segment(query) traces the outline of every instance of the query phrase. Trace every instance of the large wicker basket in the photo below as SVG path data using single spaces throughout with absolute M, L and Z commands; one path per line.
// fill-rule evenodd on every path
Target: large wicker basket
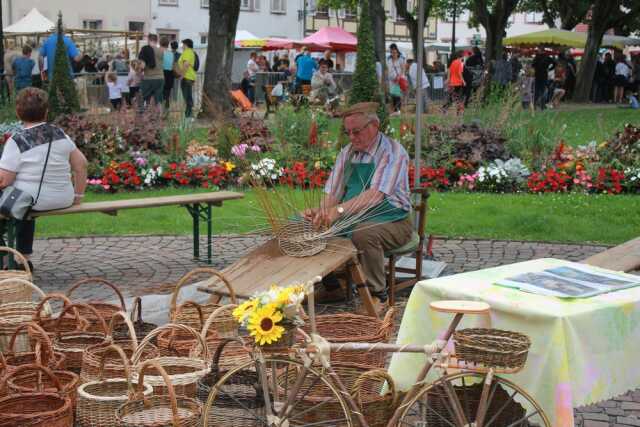
M 17 327 L 12 337 L 4 355 L 4 361 L 7 371 L 11 372 L 23 365 L 36 364 L 44 366 L 53 369 L 61 369 L 65 364 L 66 358 L 64 354 L 60 352 L 54 351 L 52 343 L 45 331 L 36 322 L 31 322 Z M 28 351 L 15 352 L 14 344 L 17 336 L 22 336 L 24 331 L 28 331 L 27 335 L 35 344 L 28 343 Z
M 63 353 L 66 357 L 64 369 L 79 374 L 81 373 L 83 354 L 91 346 L 102 343 L 107 335 L 108 328 L 104 320 L 98 313 L 96 309 L 86 304 L 76 303 L 64 307 L 61 314 L 58 319 L 60 323 L 63 320 L 66 313 L 74 309 L 92 312 L 101 328 L 102 332 L 91 332 L 79 330 L 70 332 L 64 332 L 58 331 L 53 341 L 53 346 L 54 350 Z
M 330 314 L 316 316 L 316 325 L 317 333 L 331 343 L 339 344 L 349 342 L 376 343 L 387 343 L 393 334 L 395 309 L 390 307 L 382 320 L 377 319 L 370 316 L 347 313 Z M 339 362 L 352 363 L 379 368 L 385 367 L 386 353 L 378 351 L 341 352 L 336 351 L 331 354 L 331 362 Z M 306 323 L 303 329 L 307 334 L 311 333 L 310 321 Z
M 3 292 L 3 285 L 7 284 L 11 287 L 18 284 L 28 291 L 28 297 L 21 301 L 17 301 L 0 304 L 0 351 L 5 351 L 10 340 L 18 326 L 31 322 L 40 301 L 46 297 L 46 294 L 38 287 L 27 280 L 16 278 L 0 280 L 0 292 Z M 29 338 L 25 329 L 14 344 L 15 351 L 28 351 Z M 50 307 L 46 304 L 44 308 L 47 316 L 50 314 Z M 33 294 L 37 294 L 38 301 L 33 301 Z
M 520 333 L 495 329 L 476 328 L 457 330 L 453 335 L 456 357 L 460 360 L 480 364 L 491 367 L 521 368 L 525 365 L 531 341 L 526 335 Z
M 290 222 L 282 226 L 276 233 L 280 249 L 286 255 L 294 257 L 303 257 L 312 256 L 317 254 L 326 248 L 327 242 L 326 238 L 321 238 L 310 221 L 304 220 Z
M 170 323 L 156 329 L 141 342 L 132 358 L 134 369 L 132 376 L 134 380 L 138 379 L 138 372 L 145 360 L 143 358 L 145 348 L 149 346 L 152 339 L 168 330 L 176 329 L 183 333 L 189 333 L 197 339 L 190 356 L 184 357 L 167 357 L 163 356 L 149 359 L 158 363 L 166 371 L 177 394 L 183 396 L 196 398 L 197 381 L 209 371 L 209 353 L 206 345 L 197 331 L 185 325 Z M 147 375 L 144 380 L 154 387 L 154 395 L 163 395 L 168 393 L 164 378 L 158 375 Z
M 218 390 L 218 395 L 214 404 L 209 409 L 207 427 L 253 427 L 256 421 L 249 416 L 248 409 L 252 411 L 254 415 L 263 415 L 264 401 L 257 372 L 252 370 L 245 370 L 237 373 L 225 381 L 224 386 Z M 225 338 L 220 341 L 214 355 L 210 372 L 198 382 L 198 399 L 205 404 L 212 388 L 229 371 L 222 368 L 224 359 L 222 356 L 225 349 L 231 349 L 235 354 L 236 350 L 231 348 L 231 344 L 235 344 L 234 347 L 242 349 L 249 361 L 251 355 L 250 350 L 245 347 L 243 341 L 239 338 Z
M 79 376 L 70 371 L 56 370 L 52 371 L 60 384 L 61 388 L 59 392 L 54 382 L 50 377 L 43 376 L 39 370 L 30 370 L 33 365 L 25 365 L 27 368 L 18 375 L 12 375 L 7 381 L 7 386 L 9 393 L 31 393 L 39 391 L 43 391 L 53 393 L 60 393 L 61 396 L 70 398 L 73 410 L 75 411 L 77 396 L 77 388 L 80 382 Z
M 28 281 L 32 281 L 32 273 L 29 266 L 28 261 L 21 253 L 12 248 L 4 246 L 0 246 L 0 280 L 15 278 L 19 278 Z M 14 286 L 4 286 L 0 295 L 0 304 L 11 302 L 22 301 L 26 299 L 30 299 L 31 291 L 21 284 L 16 282 Z M 10 268 L 2 269 L 2 263 L 8 260 L 7 257 L 13 257 L 14 263 L 21 265 L 23 269 Z
M 217 302 L 212 301 L 205 304 L 199 304 L 191 302 L 186 306 L 179 309 L 178 298 L 181 289 L 189 284 L 194 283 L 200 278 L 205 277 L 206 279 L 200 283 L 204 285 L 220 280 L 226 286 L 231 303 L 238 304 L 233 287 L 226 277 L 220 272 L 212 268 L 196 268 L 183 276 L 177 283 L 171 298 L 170 309 L 170 322 L 184 324 L 198 330 L 202 328 L 202 318 L 207 319 L 213 311 L 223 306 Z M 238 328 L 238 324 L 230 313 L 226 316 L 220 316 L 213 326 L 216 331 L 222 336 L 228 337 L 237 336 Z M 199 306 L 200 310 L 196 310 L 195 306 Z
M 97 380 L 87 382 L 78 388 L 77 418 L 76 422 L 78 427 L 121 427 L 116 418 L 116 411 L 120 406 L 128 401 L 134 393 L 133 386 L 137 384 L 130 381 L 131 371 L 128 358 L 120 347 L 112 344 L 104 351 Z M 124 372 L 122 378 L 114 378 L 104 379 L 104 362 L 113 352 L 124 367 Z M 151 396 L 154 390 L 149 384 L 143 383 L 141 393 L 145 396 Z
M 107 288 L 113 291 L 118 300 L 119 305 L 104 301 L 92 300 L 84 303 L 96 310 L 94 311 L 80 310 L 81 315 L 91 323 L 87 330 L 93 332 L 101 332 L 101 327 L 96 316 L 96 312 L 104 321 L 108 321 L 116 312 L 121 311 L 126 312 L 126 307 L 124 298 L 118 287 L 110 281 L 100 278 L 87 278 L 75 282 L 68 290 L 66 294 L 69 299 L 73 299 L 72 294 L 79 288 L 93 285 Z
M 48 307 L 50 302 L 56 300 L 62 301 L 63 308 L 73 303 L 64 294 L 58 293 L 50 293 L 40 303 L 36 309 L 33 320 L 41 326 L 49 335 L 52 340 L 58 332 L 71 332 L 77 330 L 85 330 L 89 323 L 79 317 L 79 313 L 77 309 L 73 309 L 71 313 L 67 313 L 67 316 L 60 317 L 62 310 L 55 316 L 42 316 L 43 308 Z M 78 324 L 85 321 L 85 324 Z
M 207 346 L 210 354 L 215 354 L 222 342 L 227 340 L 227 338 L 216 333 L 211 327 L 216 324 L 218 317 L 222 315 L 227 315 L 232 312 L 237 306 L 234 304 L 228 304 L 214 311 L 207 319 L 202 329 L 201 334 L 202 339 L 206 339 Z M 235 340 L 225 346 L 226 347 L 223 359 L 219 361 L 220 369 L 229 369 L 234 366 L 242 364 L 250 360 L 250 356 L 247 352 L 244 346 L 238 344 L 240 340 Z
M 64 392 L 62 386 L 53 372 L 47 368 L 39 365 L 23 365 L 3 379 L 0 388 L 5 388 L 7 380 L 20 375 L 24 372 L 38 370 L 47 375 L 57 391 L 53 393 L 42 391 L 27 393 L 18 393 L 7 396 L 0 399 L 0 426 L 5 427 L 27 426 L 32 427 L 73 427 L 73 412 L 70 398 L 63 396 Z
M 202 409 L 201 404 L 195 399 L 177 395 L 169 376 L 158 362 L 151 360 L 141 365 L 139 374 L 141 383 L 137 387 L 136 394 L 126 403 L 119 407 L 116 413 L 116 418 L 122 427 L 200 427 L 200 420 Z M 146 371 L 150 368 L 154 369 L 165 382 L 165 386 L 167 390 L 167 395 L 156 395 L 149 397 L 145 396 L 141 393 Z
M 115 342 L 127 357 L 127 362 L 131 363 L 131 358 L 138 348 L 138 343 L 133 324 L 124 312 L 116 312 L 110 320 L 108 334 L 102 343 L 90 346 L 86 350 L 83 354 L 82 366 L 80 375 L 82 382 L 95 381 L 99 379 L 122 378 L 126 378 L 126 367 L 120 355 L 111 351 L 111 345 Z M 114 327 L 117 323 L 122 321 L 129 329 L 129 339 L 117 341 L 112 338 Z M 142 355 L 143 359 L 155 358 L 160 354 L 153 344 L 149 343 L 145 348 Z

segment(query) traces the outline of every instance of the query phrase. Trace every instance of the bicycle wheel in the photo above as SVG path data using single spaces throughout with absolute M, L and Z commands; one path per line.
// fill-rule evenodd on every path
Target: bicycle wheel
M 460 373 L 445 376 L 423 387 L 413 399 L 400 407 L 401 414 L 397 426 L 436 427 L 463 427 L 471 425 L 478 427 L 552 427 L 550 422 L 540 406 L 530 395 L 517 385 L 505 379 L 495 376 L 488 382 L 486 374 L 472 373 Z M 485 402 L 486 411 L 482 420 L 478 415 L 481 401 Z
M 351 412 L 347 403 L 342 397 L 340 392 L 325 372 L 312 368 L 307 368 L 300 362 L 289 358 L 267 357 L 263 361 L 253 360 L 234 368 L 221 377 L 219 381 L 213 386 L 203 409 L 203 427 L 241 427 L 250 426 L 273 427 L 326 426 L 352 427 Z

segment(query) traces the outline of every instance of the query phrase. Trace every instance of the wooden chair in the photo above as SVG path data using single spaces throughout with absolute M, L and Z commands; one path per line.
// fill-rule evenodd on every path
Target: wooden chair
M 412 194 L 419 194 L 418 202 L 413 204 L 413 216 L 417 215 L 418 225 L 418 231 L 413 231 L 412 236 L 409 242 L 401 247 L 387 252 L 385 255 L 389 259 L 387 267 L 387 283 L 389 291 L 389 303 L 392 307 L 395 302 L 395 293 L 398 291 L 414 285 L 422 278 L 422 266 L 425 250 L 425 230 L 429 193 L 427 189 L 423 188 L 412 189 Z M 402 256 L 414 253 L 416 262 L 415 268 L 401 267 L 396 267 L 397 260 Z M 396 272 L 411 273 L 412 277 L 398 282 L 396 276 Z

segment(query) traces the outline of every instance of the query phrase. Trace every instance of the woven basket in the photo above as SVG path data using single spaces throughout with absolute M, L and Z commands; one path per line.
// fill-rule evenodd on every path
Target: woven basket
M 72 299 L 72 293 L 82 286 L 93 285 L 101 286 L 109 288 L 115 293 L 119 301 L 120 305 L 115 304 L 102 301 L 95 301 L 91 300 L 84 303 L 94 308 L 102 319 L 106 321 L 112 317 L 114 313 L 120 311 L 127 312 L 124 298 L 118 287 L 109 281 L 101 278 L 87 278 L 75 282 L 68 290 L 66 294 L 69 299 Z M 101 327 L 95 314 L 93 311 L 80 310 L 81 315 L 91 323 L 87 330 L 91 332 L 101 332 Z
M 498 384 L 493 392 L 490 405 L 486 413 L 498 416 L 491 424 L 497 426 L 522 425 L 529 426 L 528 422 L 514 424 L 525 416 L 526 411 L 522 405 L 512 399 L 507 391 Z M 449 427 L 457 423 L 450 409 L 451 404 L 444 385 L 438 383 L 427 392 L 427 398 L 430 408 L 424 415 L 424 425 L 431 427 Z M 453 388 L 461 405 L 466 418 L 471 423 L 475 423 L 475 418 L 477 414 L 483 388 L 483 383 L 476 384 L 454 385 Z
M 114 354 L 111 350 L 111 345 L 115 342 L 127 357 L 127 362 L 131 363 L 131 358 L 138 348 L 138 343 L 133 324 L 124 312 L 117 312 L 112 317 L 109 324 L 108 335 L 102 343 L 90 346 L 86 350 L 83 354 L 82 365 L 80 377 L 83 383 L 100 379 L 122 378 L 126 378 L 126 366 L 119 354 L 115 354 L 109 358 L 106 354 Z M 114 325 L 119 321 L 124 321 L 124 325 L 128 327 L 130 339 L 115 341 L 112 336 Z M 149 344 L 142 353 L 143 360 L 158 357 L 159 353 L 155 345 Z
M 517 369 L 523 367 L 526 361 L 529 348 L 531 344 L 530 340 L 526 335 L 515 332 L 494 329 L 472 328 L 459 330 L 454 333 L 455 352 L 458 359 L 463 361 L 475 363 L 490 367 L 504 367 Z
M 326 238 L 320 238 L 311 221 L 304 220 L 287 223 L 278 230 L 276 234 L 278 240 L 278 244 L 282 252 L 286 255 L 294 257 L 303 257 L 312 256 L 320 252 L 326 248 L 327 242 Z
M 188 356 L 199 341 L 189 332 L 173 329 L 164 331 L 157 336 L 157 346 L 162 356 Z M 201 306 L 193 301 L 187 301 L 177 307 L 176 314 L 179 318 L 183 310 L 194 309 L 198 313 L 200 321 L 197 328 L 193 328 L 198 331 L 202 330 L 205 323 Z M 211 348 L 215 343 L 218 337 L 215 331 L 208 331 L 206 335 L 206 340 L 211 353 Z M 228 315 L 233 309 L 229 310 L 225 310 L 227 306 L 223 306 L 213 311 L 212 315 L 220 313 L 217 317 Z
M 316 325 L 317 333 L 331 343 L 339 344 L 349 342 L 374 343 L 387 343 L 393 334 L 395 309 L 390 307 L 382 320 L 377 319 L 370 316 L 347 313 L 332 314 L 316 316 Z M 378 351 L 369 351 L 347 352 L 333 351 L 331 355 L 331 362 L 338 362 L 355 363 L 382 369 L 385 365 L 386 353 Z M 310 322 L 306 322 L 303 329 L 307 334 L 311 333 Z M 301 335 L 297 339 L 302 340 Z
M 296 342 L 297 328 L 293 325 L 289 325 L 283 322 L 279 325 L 284 327 L 285 331 L 280 339 L 273 343 L 260 345 L 254 343 L 255 347 L 260 349 L 261 352 L 274 356 L 277 355 L 285 355 L 290 353 Z
M 0 426 L 5 427 L 73 427 L 73 412 L 70 398 L 62 396 L 64 392 L 61 384 L 52 371 L 45 367 L 37 365 L 23 365 L 3 379 L 0 388 L 5 388 L 7 380 L 29 371 L 38 370 L 47 375 L 57 391 L 53 393 L 43 391 L 12 394 L 0 399 Z M 44 382 L 39 384 L 44 387 Z
M 211 302 L 204 304 L 199 304 L 191 302 L 188 306 L 178 309 L 178 299 L 181 288 L 197 280 L 197 278 L 203 276 L 207 277 L 203 284 L 205 286 L 210 283 L 219 280 L 223 282 L 229 293 L 229 297 L 232 304 L 237 304 L 237 301 L 234 290 L 227 278 L 220 272 L 212 268 L 196 268 L 183 276 L 177 283 L 171 298 L 170 309 L 170 322 L 184 324 L 198 330 L 202 328 L 201 316 L 199 311 L 195 309 L 193 304 L 197 304 L 201 310 L 202 317 L 208 318 L 212 312 L 221 307 L 221 303 Z M 231 337 L 238 335 L 238 324 L 229 312 L 229 316 L 222 316 L 212 325 L 220 336 Z
M 28 297 L 22 301 L 9 302 L 0 304 L 0 351 L 5 351 L 10 340 L 18 326 L 31 322 L 38 306 L 40 302 L 32 301 L 34 293 L 40 300 L 45 298 L 46 294 L 38 287 L 27 280 L 15 278 L 0 281 L 0 293 L 3 292 L 3 284 L 7 283 L 11 286 L 18 284 L 28 291 Z M 29 338 L 25 329 L 14 344 L 15 351 L 27 351 L 29 348 Z M 44 309 L 48 316 L 51 311 L 49 306 L 45 304 Z
M 224 341 L 228 339 L 215 333 L 210 327 L 216 323 L 216 319 L 221 315 L 225 315 L 232 312 L 237 306 L 234 304 L 228 304 L 214 311 L 207 319 L 201 331 L 201 336 L 204 340 L 206 333 L 206 341 L 208 348 L 210 354 L 215 354 L 219 346 Z M 235 340 L 227 344 L 224 355 L 225 356 L 220 362 L 220 369 L 227 369 L 244 363 L 250 361 L 250 356 L 244 347 L 237 343 L 242 341 Z
M 123 350 L 117 345 L 111 344 L 103 354 L 97 380 L 88 382 L 80 386 L 78 390 L 77 416 L 76 421 L 77 427 L 121 427 L 115 415 L 118 408 L 129 400 L 134 393 L 134 383 L 130 382 L 131 373 L 129 361 Z M 107 379 L 103 378 L 106 358 L 114 352 L 124 367 L 124 374 L 122 378 L 115 378 Z M 143 396 L 150 396 L 153 392 L 152 386 L 144 382 L 142 392 Z
M 361 374 L 355 381 L 351 389 L 351 395 L 360 408 L 369 426 L 370 427 L 386 427 L 397 407 L 398 401 L 398 396 L 393 378 L 383 369 L 372 369 Z M 383 395 L 382 392 L 385 385 L 388 385 L 389 391 Z M 355 367 L 368 369 L 368 367 L 357 365 L 347 365 Z
M 35 365 L 26 365 L 28 368 L 19 375 L 12 375 L 7 381 L 7 388 L 10 393 L 28 393 L 42 391 L 53 393 L 59 392 L 52 379 L 44 375 L 39 371 L 35 372 L 29 371 L 29 367 Z M 77 399 L 77 388 L 80 381 L 79 376 L 69 371 L 54 370 L 53 373 L 61 385 L 60 395 L 69 398 L 71 402 L 72 408 L 75 411 Z
M 52 340 L 56 336 L 57 332 L 71 332 L 79 329 L 83 330 L 88 327 L 88 323 L 82 318 L 83 325 L 79 326 L 80 319 L 78 310 L 74 308 L 73 313 L 69 313 L 60 320 L 60 313 L 56 316 L 42 316 L 43 307 L 49 304 L 49 301 L 58 300 L 63 301 L 63 308 L 73 303 L 64 294 L 58 293 L 50 293 L 40 303 L 36 309 L 33 320 L 41 326 L 49 335 Z
M 44 366 L 53 369 L 60 369 L 64 366 L 66 358 L 63 353 L 54 351 L 51 341 L 46 333 L 39 325 L 34 322 L 30 322 L 19 326 L 12 337 L 4 355 L 4 361 L 7 371 L 11 372 L 23 365 L 36 364 Z M 17 336 L 23 336 L 23 331 L 28 331 L 27 335 L 36 343 L 32 346 L 29 342 L 27 351 L 18 352 L 14 351 L 14 344 Z
M 0 246 L 0 280 L 15 278 L 23 279 L 28 281 L 32 281 L 32 273 L 29 266 L 28 261 L 21 253 L 12 248 L 4 246 Z M 15 286 L 8 286 L 1 291 L 0 296 L 0 304 L 11 302 L 22 301 L 30 298 L 31 291 L 27 289 L 20 283 L 16 283 Z M 12 257 L 16 263 L 21 265 L 24 269 L 16 269 L 6 270 L 2 269 L 5 258 L 7 256 Z
M 206 344 L 201 338 L 197 331 L 185 325 L 170 323 L 156 329 L 141 342 L 132 358 L 132 363 L 135 369 L 132 375 L 133 379 L 137 380 L 138 372 L 144 361 L 143 356 L 145 349 L 150 343 L 152 339 L 167 330 L 176 329 L 183 333 L 189 333 L 197 338 L 197 343 L 194 347 L 190 356 L 186 357 L 160 357 L 149 359 L 158 363 L 167 373 L 175 390 L 178 395 L 196 398 L 197 381 L 205 375 L 209 369 L 209 353 Z M 158 375 L 154 376 L 147 375 L 144 380 L 154 387 L 154 395 L 164 395 L 168 393 L 164 378 Z
M 135 334 L 138 340 L 144 339 L 149 333 L 159 326 L 152 323 L 144 322 L 142 318 L 142 300 L 140 297 L 136 297 L 134 301 L 131 316 L 131 320 L 133 323 Z M 130 339 L 130 330 L 127 324 L 119 324 L 114 327 L 112 335 L 115 341 Z M 157 342 L 153 342 L 154 346 Z
M 64 307 L 58 319 L 60 323 L 67 312 L 75 309 L 93 312 L 103 332 L 91 332 L 79 330 L 70 332 L 64 332 L 58 331 L 53 341 L 53 346 L 54 350 L 63 353 L 66 357 L 64 369 L 79 374 L 81 373 L 83 354 L 87 349 L 93 345 L 102 343 L 107 335 L 108 328 L 104 320 L 98 313 L 96 309 L 86 304 L 76 303 Z
M 247 409 L 251 410 L 254 415 L 264 415 L 264 401 L 257 372 L 248 370 L 236 373 L 225 381 L 224 386 L 219 389 L 214 406 L 210 407 L 207 427 L 253 427 L 257 421 L 250 417 Z M 226 350 L 231 350 L 230 345 L 233 344 L 242 349 L 249 360 L 251 354 L 240 338 L 226 338 L 221 340 L 214 355 L 210 372 L 198 382 L 198 399 L 205 404 L 212 388 L 229 371 L 222 369 L 223 351 L 226 359 Z
M 149 397 L 143 395 L 141 385 L 137 386 L 136 394 L 126 403 L 119 407 L 116 413 L 116 418 L 122 427 L 199 427 L 202 408 L 200 403 L 194 399 L 177 395 L 168 374 L 157 361 L 147 361 L 140 368 L 140 381 L 144 381 L 146 371 L 150 368 L 155 369 L 164 381 L 168 394 L 160 396 L 156 395 Z

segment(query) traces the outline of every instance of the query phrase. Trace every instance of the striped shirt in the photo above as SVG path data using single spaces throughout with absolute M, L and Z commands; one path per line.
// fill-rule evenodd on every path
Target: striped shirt
M 370 147 L 368 151 L 362 152 L 353 151 L 351 143 L 343 148 L 337 157 L 335 165 L 325 185 L 325 193 L 330 194 L 340 201 L 343 197 L 345 189 L 344 174 L 347 161 L 354 163 L 369 163 L 374 162 L 376 166 L 375 171 L 368 188 L 376 189 L 384 194 L 390 204 L 409 212 L 411 208 L 408 173 L 409 157 L 404 147 L 395 141 L 379 132 L 377 142 Z

